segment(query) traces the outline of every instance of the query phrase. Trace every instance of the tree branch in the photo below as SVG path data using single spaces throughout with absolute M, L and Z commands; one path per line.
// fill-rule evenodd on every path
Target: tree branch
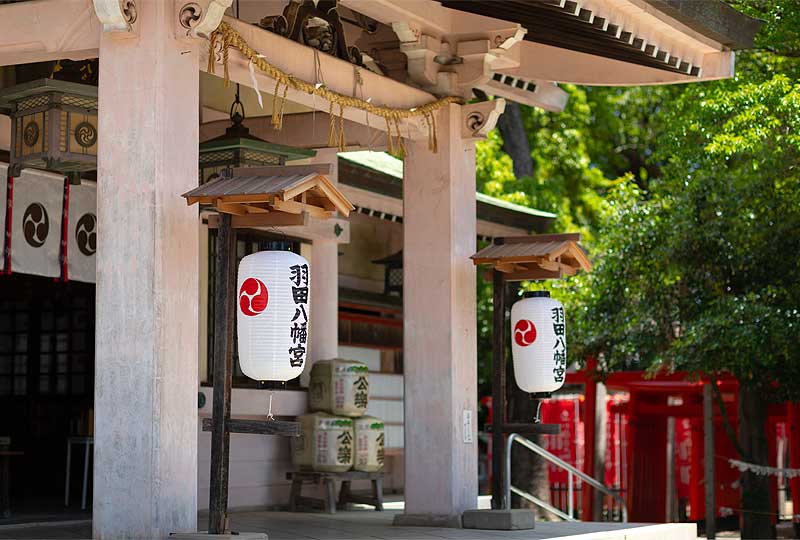
M 709 384 L 712 386 L 713 394 L 721 415 L 725 432 L 737 452 L 741 458 L 747 461 L 750 459 L 748 455 L 741 446 L 732 425 L 731 424 L 727 413 L 722 394 L 713 376 L 710 376 Z

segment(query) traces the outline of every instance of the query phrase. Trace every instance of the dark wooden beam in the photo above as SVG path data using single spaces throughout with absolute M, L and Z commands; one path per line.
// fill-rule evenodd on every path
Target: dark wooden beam
M 208 530 L 210 534 L 222 534 L 225 530 L 227 518 L 229 463 L 229 445 L 230 437 L 227 424 L 230 419 L 232 371 L 233 320 L 234 312 L 233 295 L 236 261 L 235 234 L 231 226 L 231 215 L 221 214 L 216 241 L 216 262 L 215 273 L 216 277 L 214 304 L 214 350 L 212 422 L 212 437 L 211 452 L 209 518 Z
M 241 215 L 236 215 L 232 216 L 231 225 L 232 229 L 257 227 L 266 226 L 302 226 L 308 224 L 308 216 L 306 213 L 296 214 L 291 214 L 275 211 L 275 212 Z M 219 214 L 213 214 L 208 216 L 208 227 L 211 229 L 218 228 L 219 224 Z
M 560 434 L 561 424 L 525 423 L 504 423 L 501 427 L 501 433 L 504 434 L 516 433 L 522 435 L 542 434 L 549 435 L 556 435 Z M 487 425 L 485 430 L 494 433 L 494 421 L 491 425 Z
M 564 274 L 560 271 L 551 271 L 538 268 L 536 269 L 524 270 L 506 274 L 505 279 L 510 282 L 513 281 L 537 280 L 556 279 L 564 277 Z
M 298 422 L 276 420 L 244 419 L 231 419 L 229 418 L 226 423 L 229 433 L 238 433 L 253 434 L 272 435 L 294 437 L 300 435 L 300 426 Z M 202 424 L 203 431 L 213 431 L 214 424 L 212 418 L 204 418 Z

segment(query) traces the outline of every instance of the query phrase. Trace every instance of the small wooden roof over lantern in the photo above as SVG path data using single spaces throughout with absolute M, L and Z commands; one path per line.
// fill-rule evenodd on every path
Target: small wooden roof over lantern
M 547 234 L 515 237 L 495 238 L 492 244 L 482 249 L 471 257 L 475 265 L 487 265 L 502 273 L 505 281 L 556 279 L 577 274 L 578 270 L 588 271 L 592 265 L 580 244 L 580 233 L 568 233 L 566 234 Z
M 338 212 L 346 218 L 354 207 L 329 179 L 330 166 L 326 164 L 310 165 L 251 167 L 228 169 L 222 171 L 219 177 L 183 194 L 189 205 L 197 203 L 213 206 L 218 212 L 232 215 L 231 224 L 233 228 L 267 226 L 306 225 L 308 216 L 320 219 L 327 219 L 333 216 L 333 212 Z M 209 226 L 216 226 L 215 220 L 217 216 L 210 216 Z

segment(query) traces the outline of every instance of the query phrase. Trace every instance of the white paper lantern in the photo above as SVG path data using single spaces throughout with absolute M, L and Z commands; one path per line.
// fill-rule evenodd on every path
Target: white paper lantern
M 513 305 L 511 311 L 511 338 L 514 373 L 517 385 L 524 391 L 534 393 L 548 393 L 558 390 L 564 383 L 566 372 L 566 336 L 563 304 L 549 297 L 548 291 L 537 291 L 526 294 L 524 298 Z
M 304 368 L 308 343 L 308 334 L 310 310 L 310 274 L 308 260 L 290 251 L 263 251 L 245 256 L 239 264 L 237 285 L 238 297 L 237 301 L 238 349 L 241 370 L 246 376 L 259 381 L 287 381 L 300 375 Z

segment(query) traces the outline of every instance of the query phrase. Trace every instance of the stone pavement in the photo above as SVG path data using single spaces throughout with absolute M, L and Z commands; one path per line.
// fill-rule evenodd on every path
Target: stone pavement
M 639 524 L 538 522 L 535 530 L 521 531 L 484 531 L 478 530 L 392 526 L 392 519 L 397 510 L 378 512 L 370 510 L 355 510 L 332 515 L 317 513 L 262 512 L 236 512 L 231 514 L 231 528 L 235 531 L 268 533 L 270 540 L 480 540 L 541 540 L 557 538 L 561 540 L 659 540 L 666 538 L 673 540 L 692 540 L 696 538 L 695 526 L 691 524 L 673 524 L 655 525 Z M 77 522 L 47 523 L 34 526 L 12 526 L 0 527 L 0 540 L 58 540 L 91 538 L 91 523 L 87 520 Z M 205 521 L 205 516 L 201 516 L 198 523 L 202 525 Z

